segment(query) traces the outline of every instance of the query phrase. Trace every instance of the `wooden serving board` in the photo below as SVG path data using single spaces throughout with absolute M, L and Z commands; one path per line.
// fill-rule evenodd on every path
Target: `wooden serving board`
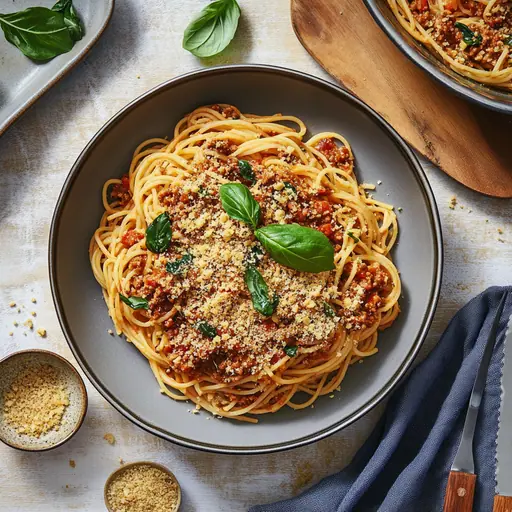
M 305 48 L 324 69 L 380 114 L 417 150 L 453 178 L 476 191 L 492 196 L 507 198 L 512 197 L 512 118 L 474 105 L 460 98 L 432 79 L 398 50 L 374 21 L 361 0 L 291 0 L 292 23 L 297 36 Z

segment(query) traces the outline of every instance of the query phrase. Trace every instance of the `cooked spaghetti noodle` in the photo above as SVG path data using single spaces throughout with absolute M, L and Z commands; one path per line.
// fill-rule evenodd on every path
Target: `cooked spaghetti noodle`
M 402 26 L 418 41 L 422 43 L 455 71 L 478 82 L 493 86 L 512 90 L 512 2 L 508 0 L 387 0 L 392 11 Z
M 214 105 L 196 109 L 177 124 L 172 141 L 154 137 L 136 148 L 128 175 L 105 182 L 102 195 L 105 212 L 90 244 L 90 260 L 118 334 L 123 334 L 148 359 L 162 392 L 177 400 L 190 400 L 213 414 L 256 423 L 255 415 L 274 412 L 286 405 L 296 410 L 308 407 L 321 395 L 329 395 L 339 388 L 350 364 L 377 353 L 378 331 L 391 325 L 399 313 L 400 278 L 389 254 L 398 236 L 397 220 L 392 206 L 373 199 L 366 191 L 375 187 L 358 183 L 354 174 L 352 152 L 346 139 L 334 132 L 320 133 L 305 141 L 306 127 L 299 118 L 284 115 L 260 116 L 243 114 L 230 105 Z M 322 231 L 333 245 L 335 270 L 316 273 L 302 272 L 279 264 L 262 248 L 249 226 L 226 215 L 219 198 L 219 186 L 232 182 L 245 184 L 261 207 L 261 225 L 296 223 Z M 271 316 L 256 311 L 243 276 L 248 263 L 257 268 L 274 302 Z M 148 227 L 167 214 L 172 228 L 172 240 L 162 252 L 151 250 Z

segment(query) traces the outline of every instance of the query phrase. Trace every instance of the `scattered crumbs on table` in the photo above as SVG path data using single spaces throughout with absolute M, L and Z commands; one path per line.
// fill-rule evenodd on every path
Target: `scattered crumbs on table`
M 193 415 L 194 413 L 194 415 L 199 413 L 199 410 L 198 409 L 194 409 L 190 412 L 192 412 Z
M 472 213 L 473 210 L 472 209 L 468 209 L 468 213 Z
M 18 308 L 17 311 L 17 313 L 21 313 L 21 308 Z
M 400 211 L 400 214 L 403 210 L 403 208 L 402 207 L 398 207 L 397 209 L 399 213 Z
M 75 468 L 76 467 L 76 463 L 75 460 L 71 459 L 69 461 L 69 465 L 71 468 Z
M 358 364 L 362 364 L 364 361 L 365 360 L 361 359 L 358 361 Z
M 139 79 L 142 77 L 139 75 L 137 75 L 136 78 Z
M 11 331 L 7 334 L 9 334 L 9 336 L 13 336 L 14 333 Z
M 114 435 L 111 433 L 106 433 L 103 437 L 104 441 L 105 440 L 111 445 L 115 444 L 116 440 Z
M 332 395 L 329 395 L 330 400 L 331 399 L 335 398 L 334 397 L 333 393 Z
M 210 420 L 210 417 L 205 418 L 208 420 Z
M 128 512 L 143 512 L 147 511 L 158 512 L 169 512 L 175 510 L 178 504 L 179 490 L 177 483 L 166 473 L 160 469 L 147 464 L 127 468 L 115 476 L 108 487 L 106 494 L 108 503 L 113 510 Z
M 341 391 L 341 386 L 338 386 L 336 389 L 336 391 Z
M 502 233 L 504 232 L 502 228 L 497 228 L 497 232 L 500 234 L 504 234 Z
M 36 303 L 37 302 L 35 297 L 32 297 L 31 300 L 32 303 Z
M 313 405 L 312 403 L 311 408 L 314 409 L 314 404 Z
M 360 186 L 364 189 L 367 190 L 375 190 L 376 188 L 375 184 L 364 183 Z
M 36 331 L 36 332 L 41 338 L 45 338 L 47 334 L 47 333 L 46 329 L 42 328 L 38 328 Z
M 112 329 L 108 329 L 107 332 L 109 335 L 113 336 L 114 334 L 113 330 Z
M 489 219 L 485 219 L 485 222 L 488 223 L 489 223 Z
M 505 240 L 503 238 L 499 237 L 498 236 L 497 241 L 501 243 L 505 243 Z
M 9 307 L 14 308 L 12 307 L 16 307 L 16 303 L 13 301 L 12 300 L 9 304 Z
M 65 488 L 68 489 L 69 487 L 68 483 L 67 485 L 66 483 Z
M 17 321 L 13 321 L 13 325 L 16 327 L 18 327 L 19 323 Z
M 27 334 L 26 331 L 25 333 L 24 331 L 23 334 L 26 338 Z
M 380 181 L 379 179 L 377 182 L 378 185 L 381 185 L 382 183 L 381 179 Z
M 51 430 L 59 430 L 65 410 L 69 403 L 69 393 L 66 387 L 60 371 L 49 364 L 36 364 L 22 369 L 14 379 L 9 388 L 3 394 L 4 412 L 4 418 L 18 433 L 32 436 L 37 438 Z
M 124 461 L 120 456 L 119 458 L 119 463 L 120 465 L 124 465 Z
M 464 209 L 464 205 L 459 205 L 460 209 Z
M 457 203 L 457 199 L 455 195 L 452 195 L 450 199 L 449 206 L 450 209 L 454 210 Z
M 29 329 L 33 329 L 33 323 L 32 318 L 31 320 L 30 318 L 26 320 L 23 325 L 29 328 Z
M 30 314 L 34 317 L 36 316 L 36 312 L 34 311 L 33 310 Z

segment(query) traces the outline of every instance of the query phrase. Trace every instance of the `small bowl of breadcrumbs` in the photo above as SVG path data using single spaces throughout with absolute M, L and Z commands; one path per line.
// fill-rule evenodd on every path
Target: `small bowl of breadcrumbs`
M 104 489 L 104 497 L 106 506 L 109 512 L 177 512 L 181 503 L 181 492 L 179 483 L 173 473 L 162 465 L 151 462 L 142 461 L 124 465 L 112 473 L 107 480 Z
M 45 451 L 61 445 L 71 438 L 78 430 L 83 422 L 87 408 L 87 393 L 83 380 L 71 363 L 55 353 L 43 350 L 24 350 L 12 354 L 0 361 L 0 440 L 11 447 L 27 451 Z

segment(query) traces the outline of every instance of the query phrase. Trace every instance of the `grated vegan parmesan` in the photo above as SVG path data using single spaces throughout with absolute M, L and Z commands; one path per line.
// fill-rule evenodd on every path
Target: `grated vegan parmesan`
M 130 467 L 123 471 L 110 483 L 106 494 L 108 502 L 112 510 L 116 512 L 172 512 L 177 509 L 179 497 L 179 489 L 177 483 L 166 473 L 160 469 L 149 464 Z
M 25 368 L 16 376 L 8 390 L 4 392 L 3 399 L 4 418 L 19 434 L 23 434 L 38 438 L 51 430 L 59 430 L 65 410 L 69 403 L 69 392 L 65 385 L 59 370 L 49 364 L 38 364 Z

